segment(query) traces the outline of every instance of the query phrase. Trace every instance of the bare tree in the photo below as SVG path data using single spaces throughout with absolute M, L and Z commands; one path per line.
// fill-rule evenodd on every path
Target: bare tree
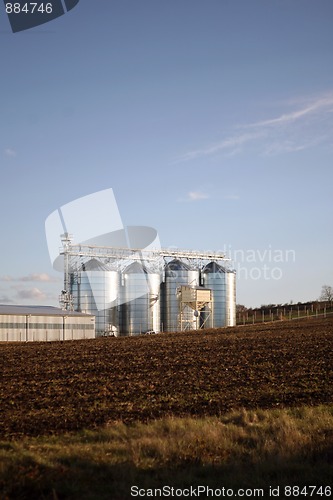
M 328 285 L 323 285 L 322 288 L 320 299 L 321 301 L 328 302 L 332 305 L 333 301 L 333 287 Z

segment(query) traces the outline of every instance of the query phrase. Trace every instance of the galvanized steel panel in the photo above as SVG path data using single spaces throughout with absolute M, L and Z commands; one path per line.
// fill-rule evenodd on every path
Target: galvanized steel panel
M 175 259 L 168 263 L 165 268 L 164 300 L 163 305 L 163 331 L 175 331 L 179 330 L 179 301 L 177 297 L 177 290 L 179 286 L 186 285 L 199 286 L 199 269 L 190 269 L 188 265 L 177 259 Z M 188 328 L 195 328 L 196 318 L 194 315 L 194 311 L 187 307 L 186 308 L 183 315 L 183 320 L 188 322 Z
M 226 293 L 227 291 L 226 300 L 226 315 L 227 319 L 226 324 L 228 326 L 236 326 L 236 276 L 235 272 L 228 270 L 226 274 Z
M 127 267 L 123 273 L 123 288 L 122 303 L 123 321 L 122 332 L 128 335 L 135 335 L 152 330 L 156 332 L 160 332 L 160 274 L 149 272 L 149 270 L 138 262 L 135 262 Z
M 227 322 L 226 313 L 226 298 L 227 294 L 226 287 L 226 273 L 223 267 L 214 262 L 210 262 L 202 271 L 202 282 L 205 287 L 211 289 L 213 302 L 212 309 L 213 307 L 213 313 L 209 315 L 207 311 L 203 313 L 203 319 L 207 319 L 204 326 L 208 328 L 213 327 L 221 327 L 226 326 Z

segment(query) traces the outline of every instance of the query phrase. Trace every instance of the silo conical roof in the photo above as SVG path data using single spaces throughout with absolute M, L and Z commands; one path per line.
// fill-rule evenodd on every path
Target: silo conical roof
M 213 261 L 208 264 L 207 264 L 203 270 L 204 273 L 225 273 L 226 271 L 224 267 Z
M 133 263 L 126 267 L 126 268 L 124 271 L 125 274 L 140 274 L 144 273 L 148 274 L 148 272 L 147 268 L 140 263 L 138 262 L 133 262 Z
M 83 271 L 108 271 L 110 270 L 107 265 L 103 263 L 97 259 L 95 258 L 93 258 L 91 259 L 85 263 L 82 264 L 81 269 Z
M 169 269 L 170 271 L 179 270 L 188 270 L 190 269 L 188 265 L 178 259 L 175 259 L 171 261 L 165 266 L 166 273 Z

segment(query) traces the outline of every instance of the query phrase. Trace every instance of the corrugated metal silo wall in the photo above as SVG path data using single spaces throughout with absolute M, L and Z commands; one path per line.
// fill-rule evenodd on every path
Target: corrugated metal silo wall
M 96 335 L 99 336 L 109 332 L 117 333 L 119 330 L 119 316 L 118 299 L 120 279 L 120 274 L 116 271 L 90 270 L 92 271 L 79 271 L 77 279 L 71 279 L 71 292 L 73 296 L 74 306 L 74 310 L 95 315 L 96 319 Z
M 204 311 L 202 314 L 203 320 L 207 319 L 204 324 L 204 328 L 209 328 L 214 327 L 214 328 L 226 326 L 227 319 L 226 316 L 226 273 L 223 268 L 214 262 L 211 262 L 203 269 L 201 275 L 202 279 L 202 283 L 205 288 L 211 289 L 213 302 L 212 306 L 213 310 L 212 315 Z
M 149 298 L 149 304 L 150 314 L 149 312 L 150 321 L 149 330 L 152 330 L 158 334 L 161 330 L 161 277 L 159 273 L 148 273 Z
M 226 316 L 227 320 L 226 322 L 226 326 L 236 326 L 236 272 L 227 270 L 226 275 Z
M 176 259 L 167 264 L 165 267 L 165 282 L 163 286 L 163 311 L 162 315 L 163 319 L 163 329 L 168 332 L 180 330 L 179 319 L 179 301 L 177 297 L 177 288 L 182 285 L 188 285 L 199 286 L 199 269 L 191 269 L 184 263 L 180 260 Z M 189 328 L 194 327 L 196 320 L 193 310 L 187 307 L 183 318 L 188 324 Z
M 160 274 L 151 272 L 138 263 L 134 263 L 127 267 L 123 272 L 122 303 L 122 320 L 121 333 L 127 335 L 135 335 L 152 330 L 156 332 L 160 332 Z

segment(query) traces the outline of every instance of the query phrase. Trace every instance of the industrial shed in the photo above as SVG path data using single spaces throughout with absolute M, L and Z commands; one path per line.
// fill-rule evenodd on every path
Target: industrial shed
M 95 317 L 90 314 L 84 314 L 79 312 L 67 311 L 51 306 L 34 306 L 12 305 L 0 305 L 0 342 L 50 341 L 71 340 L 88 339 L 95 338 Z

